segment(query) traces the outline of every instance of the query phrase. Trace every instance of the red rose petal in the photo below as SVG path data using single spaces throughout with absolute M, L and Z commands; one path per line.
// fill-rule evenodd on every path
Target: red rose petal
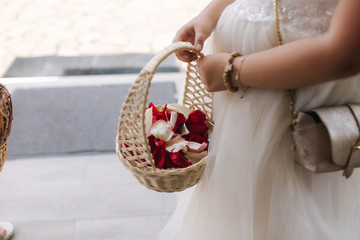
M 167 121 L 167 119 L 164 113 L 159 111 L 155 106 L 153 103 L 150 103 L 148 108 L 152 108 L 153 112 L 153 114 L 152 121 L 154 122 L 158 120 L 162 120 Z M 166 104 L 164 108 L 165 110 L 166 108 Z
M 166 104 L 163 109 L 162 112 L 164 114 L 164 116 L 167 111 L 167 104 Z
M 204 135 L 204 133 L 208 130 L 208 126 L 205 124 L 192 124 L 186 123 L 186 125 L 188 129 L 190 132 L 191 133 L 196 134 L 202 136 L 200 135 Z
M 169 122 L 171 126 L 172 124 L 173 130 L 176 134 L 177 132 L 180 133 L 182 129 L 182 127 L 185 121 L 185 118 L 183 114 L 172 111 L 170 115 L 170 120 Z
M 149 145 L 151 150 L 151 153 L 153 153 L 157 147 L 155 141 L 156 138 L 152 135 L 151 134 L 148 138 Z
M 172 161 L 170 158 L 169 154 L 166 154 L 166 158 L 164 166 L 164 169 L 173 168 L 178 168 L 178 166 L 173 162 Z
M 202 112 L 200 110 L 196 110 L 189 114 L 189 116 L 185 122 L 187 129 L 192 133 L 202 136 L 208 129 L 207 125 L 205 123 L 206 119 L 206 115 Z
M 157 147 L 153 153 L 153 158 L 155 162 L 155 166 L 160 169 L 162 169 L 164 166 L 166 158 L 166 154 L 165 145 L 163 141 L 158 141 L 157 143 L 158 149 Z
M 155 162 L 155 166 L 160 169 L 164 168 L 165 161 L 166 157 L 166 153 L 164 153 L 164 151 L 160 148 L 158 148 L 154 151 L 153 156 Z
M 175 133 L 180 134 L 187 140 L 191 142 L 189 146 L 181 151 L 180 150 L 181 145 L 175 137 L 174 141 L 170 138 L 164 137 L 164 140 L 157 139 L 155 136 L 151 135 L 148 138 L 150 148 L 156 167 L 160 169 L 175 168 L 179 167 L 184 168 L 192 165 L 191 161 L 188 161 L 183 152 L 188 150 L 197 152 L 201 151 L 201 153 L 194 153 L 189 155 L 202 156 L 207 148 L 208 138 L 207 132 L 208 128 L 205 123 L 206 119 L 206 115 L 199 110 L 191 112 L 185 121 L 185 115 L 175 110 L 176 114 L 170 110 L 167 109 L 167 104 L 160 112 L 151 102 L 148 107 L 152 109 L 152 116 L 147 117 L 152 120 L 153 131 L 156 130 L 154 123 L 160 120 L 159 130 L 164 131 L 169 127 L 161 122 L 165 121 L 169 125 L 170 125 L 169 131 Z M 163 134 L 156 134 L 163 138 Z M 167 145 L 168 147 L 170 151 L 165 150 Z M 158 131 L 156 131 L 151 134 L 157 133 Z M 179 139 L 182 137 L 179 134 Z
M 206 120 L 206 116 L 203 112 L 199 110 L 197 110 L 193 111 L 193 112 L 189 114 L 188 119 L 185 121 L 190 123 L 193 124 L 203 124 Z
M 183 114 L 179 113 L 178 114 L 177 119 L 175 123 L 175 125 L 173 131 L 176 132 L 180 131 L 180 129 L 181 131 L 180 126 L 185 123 L 185 118 Z
M 177 165 L 177 166 L 181 168 L 185 168 L 191 165 L 192 165 L 192 163 L 186 159 L 182 151 L 178 151 L 180 152 L 167 152 L 170 157 L 171 161 Z
M 187 140 L 190 141 L 196 142 L 201 144 L 202 142 L 206 142 L 204 138 L 199 135 L 191 133 L 189 135 L 188 133 Z

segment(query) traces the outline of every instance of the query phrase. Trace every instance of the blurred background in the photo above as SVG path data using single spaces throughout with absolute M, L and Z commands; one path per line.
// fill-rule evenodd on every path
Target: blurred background
M 123 100 L 140 70 L 153 55 L 171 43 L 176 31 L 205 7 L 209 0 L 12 0 L 0 0 L 0 82 L 6 85 L 12 95 L 14 112 L 12 131 L 8 140 L 9 146 L 8 158 L 0 175 L 0 221 L 11 221 L 15 226 L 14 240 L 106 240 L 117 239 L 132 240 L 155 239 L 159 232 L 164 226 L 176 206 L 177 194 L 160 193 L 149 190 L 139 184 L 131 174 L 120 162 L 114 150 L 118 119 Z M 185 75 L 174 55 L 160 66 L 150 89 L 149 100 L 157 104 L 163 104 L 177 102 Z
M 177 29 L 201 11 L 201 9 L 210 1 L 206 0 L 199 0 L 193 1 L 185 0 L 88 0 L 0 0 L 0 75 L 4 74 L 12 63 L 17 57 L 34 57 L 54 55 L 61 56 L 108 55 L 126 53 L 154 53 L 171 43 Z

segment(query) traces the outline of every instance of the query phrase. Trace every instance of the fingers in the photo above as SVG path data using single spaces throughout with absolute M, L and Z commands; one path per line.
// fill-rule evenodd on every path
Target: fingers
M 204 43 L 206 38 L 205 35 L 201 34 L 203 33 L 198 33 L 196 36 L 195 42 L 194 44 L 196 51 L 201 52 L 203 48 Z
M 189 62 L 194 61 L 198 59 L 198 54 L 194 52 L 186 51 L 177 51 L 175 54 L 178 59 L 185 62 Z M 202 46 L 198 46 L 198 48 L 195 48 L 197 52 L 201 52 Z M 191 42 L 194 46 L 194 43 L 190 41 L 186 41 L 189 42 Z M 199 48 L 200 50 L 198 50 Z
M 173 42 L 181 41 L 185 42 L 189 42 L 192 44 L 194 44 L 195 40 L 193 36 L 195 35 L 194 31 L 190 31 L 185 28 L 181 28 L 177 33 L 174 39 L 173 38 Z M 185 62 L 189 62 L 193 61 L 197 59 L 197 55 L 194 53 L 187 51 L 179 51 L 175 53 L 175 54 L 178 59 Z
M 204 43 L 207 37 L 205 33 L 201 30 L 201 27 L 197 27 L 193 22 L 190 22 L 182 27 L 176 34 L 173 40 L 173 42 L 181 41 L 185 42 L 189 42 L 194 45 L 195 49 L 197 52 L 201 52 L 203 48 Z M 186 62 L 190 62 L 196 60 L 199 56 L 195 53 L 187 51 L 180 51 L 176 53 L 177 58 L 182 61 Z
M 198 55 L 196 53 L 188 51 L 177 51 L 175 54 L 178 59 L 184 62 L 189 62 L 194 61 L 198 59 Z

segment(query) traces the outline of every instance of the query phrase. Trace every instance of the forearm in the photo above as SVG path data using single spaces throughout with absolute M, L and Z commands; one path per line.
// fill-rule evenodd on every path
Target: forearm
M 246 59 L 241 68 L 240 76 L 240 80 L 245 86 L 263 88 L 281 89 L 296 88 L 323 83 L 329 81 L 343 77 L 347 74 L 339 70 L 339 62 L 340 58 L 336 58 L 338 54 L 331 49 L 331 46 L 323 36 L 318 38 L 304 39 L 278 47 L 246 56 Z M 240 66 L 239 59 L 235 59 L 234 66 L 236 72 Z
M 360 32 L 358 28 L 360 21 L 360 16 L 357 11 L 360 7 L 360 0 L 341 0 L 333 17 L 329 31 L 325 34 L 319 37 L 299 40 L 268 50 L 246 56 L 246 60 L 243 64 L 240 75 L 242 83 L 246 86 L 264 88 L 284 89 L 291 88 L 297 88 L 327 82 L 360 73 Z M 235 59 L 235 70 L 240 66 L 239 59 Z
M 208 23 L 215 27 L 220 16 L 224 9 L 230 4 L 234 2 L 234 0 L 213 0 L 207 5 L 199 15 L 204 15 L 208 17 L 211 22 Z

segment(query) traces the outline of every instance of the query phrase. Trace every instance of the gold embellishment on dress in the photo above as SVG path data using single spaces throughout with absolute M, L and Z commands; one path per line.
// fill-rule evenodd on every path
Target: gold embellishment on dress
M 356 145 L 351 148 L 354 150 L 360 150 L 360 145 Z

